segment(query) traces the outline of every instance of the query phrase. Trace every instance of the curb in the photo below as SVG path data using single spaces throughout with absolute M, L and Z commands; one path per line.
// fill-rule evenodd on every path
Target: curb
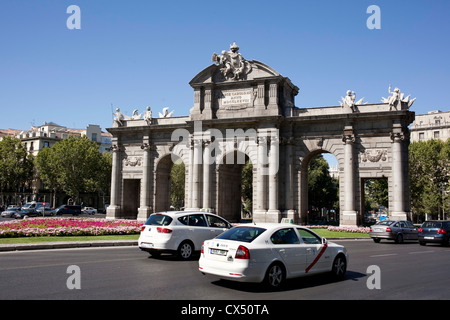
M 98 247 L 133 246 L 138 246 L 138 240 L 117 240 L 115 241 L 105 240 L 103 241 L 84 241 L 52 242 L 40 243 L 20 244 L 16 244 L 0 245 L 0 252 L 17 251 L 33 250 L 54 249 L 74 248 L 89 247 Z

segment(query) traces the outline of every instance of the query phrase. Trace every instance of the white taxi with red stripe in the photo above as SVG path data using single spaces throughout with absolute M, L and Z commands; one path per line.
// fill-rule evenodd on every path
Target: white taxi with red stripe
M 213 239 L 204 241 L 199 262 L 199 271 L 205 274 L 213 275 L 220 278 L 246 282 L 264 282 L 274 289 L 280 287 L 286 279 L 324 272 L 331 272 L 336 278 L 343 278 L 346 272 L 348 260 L 347 250 L 342 246 L 328 241 L 309 229 L 298 225 L 288 224 L 277 224 L 242 224 L 227 231 Z

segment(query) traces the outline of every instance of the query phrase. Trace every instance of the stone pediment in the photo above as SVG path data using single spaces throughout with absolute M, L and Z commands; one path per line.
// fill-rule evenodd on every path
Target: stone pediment
M 236 118 L 259 116 L 292 116 L 294 107 L 294 98 L 298 93 L 298 88 L 289 79 L 284 77 L 272 68 L 261 62 L 254 60 L 247 60 L 238 52 L 239 48 L 235 43 L 230 46 L 230 51 L 222 51 L 221 55 L 214 53 L 212 57 L 213 64 L 198 73 L 189 83 L 194 88 L 194 105 L 190 113 L 190 119 L 198 120 Z
M 277 77 L 283 77 L 279 73 L 270 67 L 263 63 L 255 60 L 246 61 L 250 67 L 250 71 L 239 79 L 233 79 L 233 77 L 226 77 L 221 71 L 220 65 L 213 64 L 203 70 L 196 75 L 189 83 L 193 87 L 205 85 L 214 83 L 215 84 L 237 84 L 248 81 L 254 81 L 260 79 L 267 79 Z

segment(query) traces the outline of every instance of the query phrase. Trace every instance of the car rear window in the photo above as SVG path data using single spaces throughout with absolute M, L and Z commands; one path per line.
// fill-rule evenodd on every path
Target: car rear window
M 424 222 L 422 226 L 422 228 L 442 228 L 442 223 L 440 222 Z
M 169 216 L 161 214 L 152 214 L 148 219 L 145 224 L 148 225 L 156 225 L 165 226 L 169 225 L 172 221 L 173 219 Z
M 393 222 L 394 221 L 385 220 L 387 221 L 382 221 L 376 224 L 379 225 L 386 225 L 388 226 L 392 224 Z
M 263 228 L 253 227 L 235 227 L 225 232 L 219 236 L 218 235 L 217 239 L 230 240 L 246 242 L 250 243 L 254 240 L 265 231 L 267 230 Z

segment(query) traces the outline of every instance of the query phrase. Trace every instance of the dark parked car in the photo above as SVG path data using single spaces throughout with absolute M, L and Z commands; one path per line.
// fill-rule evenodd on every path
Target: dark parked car
M 28 209 L 24 210 L 20 210 L 14 214 L 14 218 L 17 219 L 25 219 L 31 217 L 35 217 L 39 216 L 39 214 L 36 210 L 32 209 Z
M 422 224 L 418 231 L 419 243 L 420 245 L 424 245 L 427 243 L 440 243 L 443 245 L 450 246 L 450 221 L 441 221 L 437 220 L 435 221 L 427 221 Z
M 56 215 L 69 214 L 76 215 L 80 215 L 81 213 L 81 206 L 79 205 L 63 205 L 56 209 Z
M 397 243 L 401 243 L 405 240 L 418 240 L 418 231 L 416 227 L 409 221 L 403 221 L 405 220 L 397 221 L 385 220 L 380 222 L 375 225 L 371 226 L 371 229 L 369 233 L 374 242 L 379 243 L 383 239 L 389 240 L 393 240 Z

